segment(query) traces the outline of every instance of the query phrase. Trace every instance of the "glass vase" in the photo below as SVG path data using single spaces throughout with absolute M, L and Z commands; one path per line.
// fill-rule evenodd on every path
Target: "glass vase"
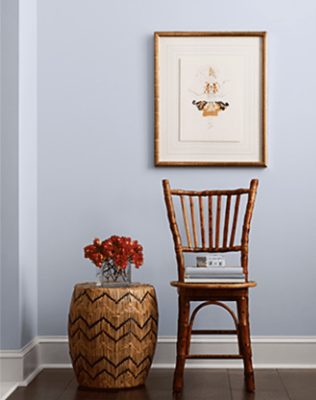
M 97 274 L 98 282 L 100 286 L 128 286 L 131 282 L 131 266 L 129 263 L 125 269 L 116 267 L 113 263 L 104 263 L 101 267 Z

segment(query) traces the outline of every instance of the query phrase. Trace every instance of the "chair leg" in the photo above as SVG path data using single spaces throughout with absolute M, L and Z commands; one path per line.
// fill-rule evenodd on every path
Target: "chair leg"
M 181 392 L 183 385 L 183 381 L 184 369 L 187 351 L 188 345 L 187 343 L 188 339 L 189 327 L 189 322 L 190 304 L 188 300 L 184 296 L 180 294 L 178 298 L 179 309 L 178 312 L 178 330 L 177 351 L 176 366 L 174 374 L 173 387 L 173 392 Z
M 243 356 L 244 368 L 244 372 L 245 378 L 246 388 L 248 392 L 255 392 L 255 387 L 254 374 L 252 362 L 251 342 L 250 335 L 249 317 L 248 302 L 248 296 L 245 296 L 237 301 L 238 315 L 239 322 L 238 325 L 238 338 L 241 355 Z

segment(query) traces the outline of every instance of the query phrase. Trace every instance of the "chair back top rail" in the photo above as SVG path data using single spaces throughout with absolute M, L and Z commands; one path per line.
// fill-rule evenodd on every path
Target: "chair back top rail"
M 238 246 L 222 247 L 193 247 L 181 246 L 181 248 L 182 252 L 187 253 L 209 253 L 214 252 L 219 253 L 232 252 L 239 252 L 243 249 L 241 245 Z
M 174 189 L 170 189 L 170 193 L 171 195 L 184 196 L 213 196 L 228 195 L 247 194 L 251 191 L 250 190 L 249 188 L 238 188 L 240 189 L 224 190 L 208 190 L 196 191 L 190 190 Z

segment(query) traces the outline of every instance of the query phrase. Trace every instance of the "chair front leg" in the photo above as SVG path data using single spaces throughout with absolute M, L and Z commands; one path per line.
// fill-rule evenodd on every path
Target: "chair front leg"
M 183 385 L 183 381 L 184 369 L 187 351 L 188 346 L 189 334 L 189 324 L 190 304 L 189 300 L 185 296 L 180 293 L 178 299 L 178 305 L 179 309 L 178 312 L 178 330 L 177 351 L 176 366 L 174 374 L 173 389 L 174 392 L 181 392 Z
M 240 351 L 243 357 L 246 388 L 248 392 L 255 392 L 255 387 L 254 374 L 252 362 L 251 340 L 250 336 L 249 315 L 248 296 L 243 296 L 237 301 L 238 315 L 239 322 L 238 325 L 238 339 L 239 343 Z

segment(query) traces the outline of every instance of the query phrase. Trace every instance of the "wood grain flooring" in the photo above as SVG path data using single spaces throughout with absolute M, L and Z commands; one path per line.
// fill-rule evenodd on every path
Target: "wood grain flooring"
M 98 399 L 111 400 L 179 400 L 280 400 L 316 400 L 316 370 L 255 370 L 256 384 L 256 394 L 247 394 L 244 387 L 242 370 L 190 369 L 185 370 L 185 386 L 182 394 L 176 397 L 172 396 L 172 386 L 173 370 L 167 369 L 152 369 L 146 382 L 146 386 L 129 390 L 107 391 L 92 391 L 79 389 L 72 369 L 45 369 L 26 387 L 19 387 L 7 400 L 94 400 Z

